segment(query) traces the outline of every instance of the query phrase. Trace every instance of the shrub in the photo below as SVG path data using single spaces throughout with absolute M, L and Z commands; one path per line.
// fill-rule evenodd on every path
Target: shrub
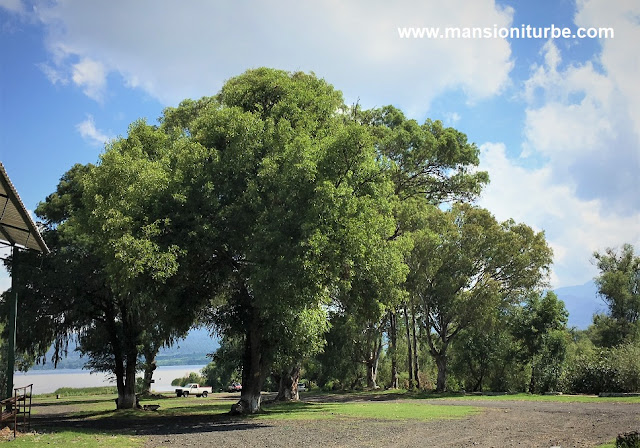
M 616 347 L 596 350 L 592 352 L 576 356 L 569 365 L 562 380 L 562 388 L 568 392 L 597 394 L 603 392 L 635 392 L 640 390 L 640 344 L 628 343 Z
M 640 432 L 631 432 L 626 434 L 618 435 L 616 442 L 616 448 L 640 448 Z
M 187 376 L 180 378 L 174 379 L 171 383 L 172 386 L 184 386 L 189 383 L 196 383 L 202 385 L 206 384 L 206 379 L 202 377 L 202 376 L 195 372 L 190 372 Z

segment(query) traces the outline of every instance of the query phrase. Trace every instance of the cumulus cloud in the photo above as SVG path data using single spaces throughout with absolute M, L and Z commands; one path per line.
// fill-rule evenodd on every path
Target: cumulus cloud
M 489 172 L 491 183 L 482 194 L 479 204 L 491 210 L 499 220 L 513 218 L 517 221 L 527 223 L 539 231 L 543 230 L 549 243 L 554 251 L 554 264 L 551 282 L 555 288 L 585 283 L 598 273 L 591 263 L 592 253 L 610 247 L 616 247 L 628 241 L 640 248 L 640 211 L 622 214 L 609 210 L 604 201 L 597 199 L 583 199 L 578 197 L 574 188 L 554 181 L 553 167 L 547 166 L 533 170 L 520 166 L 517 161 L 507 158 L 505 145 L 501 143 L 486 143 L 481 146 L 481 166 Z
M 533 67 L 532 74 L 525 84 L 524 95 L 528 103 L 526 110 L 524 156 L 535 154 L 541 155 L 550 163 L 550 182 L 569 184 L 574 187 L 577 196 L 585 200 L 596 199 L 602 201 L 602 207 L 623 215 L 632 215 L 640 209 L 640 94 L 640 84 L 636 81 L 640 68 L 640 58 L 629 57 L 630 43 L 640 40 L 640 24 L 637 19 L 640 14 L 640 3 L 631 1 L 609 2 L 598 0 L 578 1 L 576 25 L 583 27 L 614 27 L 615 39 L 602 39 L 602 51 L 591 60 L 580 63 L 570 62 L 563 64 L 563 55 L 555 43 L 549 40 L 543 49 L 544 63 Z
M 104 65 L 102 63 L 86 58 L 85 58 L 72 66 L 72 79 L 75 84 L 82 88 L 84 93 L 91 98 L 99 102 L 102 100 L 106 83 L 106 73 Z
M 105 144 L 105 143 L 112 138 L 108 136 L 103 132 L 96 128 L 93 116 L 88 115 L 86 119 L 80 123 L 76 125 L 76 129 L 85 140 L 89 141 L 92 145 L 97 146 L 101 146 Z
M 62 65 L 79 60 L 81 65 L 74 68 L 74 78 L 92 98 L 105 85 L 98 83 L 110 72 L 117 72 L 130 87 L 142 89 L 166 104 L 173 104 L 186 97 L 197 97 L 217 92 L 225 80 L 252 67 L 265 65 L 291 70 L 313 71 L 345 91 L 349 101 L 359 100 L 367 106 L 395 103 L 407 109 L 423 112 L 434 97 L 448 89 L 463 89 L 471 99 L 483 98 L 500 92 L 508 82 L 512 66 L 510 45 L 504 39 L 400 39 L 397 27 L 510 26 L 513 10 L 498 7 L 493 0 L 456 0 L 444 3 L 437 0 L 407 0 L 400 3 L 326 0 L 315 2 L 298 2 L 293 0 L 217 2 L 197 0 L 185 4 L 166 0 L 91 2 L 74 2 L 60 0 L 39 7 L 36 14 L 47 30 L 47 44 L 54 58 Z

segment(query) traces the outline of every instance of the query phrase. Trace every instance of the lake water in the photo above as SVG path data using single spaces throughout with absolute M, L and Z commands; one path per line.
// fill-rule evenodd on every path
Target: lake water
M 111 380 L 109 374 L 101 373 L 90 373 L 89 371 L 80 369 L 54 369 L 52 370 L 36 370 L 24 373 L 20 372 L 16 372 L 14 376 L 14 387 L 21 387 L 33 383 L 33 393 L 37 394 L 52 393 L 59 388 L 64 387 L 71 387 L 75 388 L 88 387 L 115 386 L 115 379 Z M 161 366 L 156 369 L 153 376 L 154 382 L 151 387 L 152 391 L 159 392 L 173 391 L 175 387 L 171 386 L 172 380 L 188 375 L 191 372 L 199 372 L 205 365 L 186 365 L 182 366 Z

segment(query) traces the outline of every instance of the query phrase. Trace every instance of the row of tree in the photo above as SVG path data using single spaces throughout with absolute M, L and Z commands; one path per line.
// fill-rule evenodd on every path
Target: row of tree
M 42 357 L 53 341 L 57 358 L 63 355 L 70 337 L 78 337 L 80 350 L 89 357 L 90 369 L 113 372 L 117 380 L 119 409 L 135 406 L 135 372 L 143 370 L 148 388 L 159 348 L 182 336 L 194 325 L 207 325 L 239 350 L 243 390 L 234 412 L 252 413 L 260 410 L 261 391 L 268 376 L 276 378 L 283 398 L 296 398 L 301 361 L 329 354 L 334 343 L 366 365 L 366 385 L 375 388 L 382 354 L 391 360 L 391 387 L 400 385 L 400 346 L 406 341 L 410 384 L 420 384 L 420 341 L 425 340 L 438 370 L 436 389 L 446 389 L 452 343 L 469 339 L 478 346 L 482 328 L 499 327 L 504 316 L 523 322 L 522 332 L 512 334 L 526 346 L 521 355 L 533 360 L 547 344 L 545 335 L 563 325 L 561 305 L 551 296 L 540 295 L 553 255 L 542 234 L 514 221 L 499 222 L 488 212 L 468 204 L 488 181 L 487 173 L 478 170 L 478 149 L 460 132 L 428 119 L 422 126 L 392 106 L 369 110 L 344 105 L 341 93 L 313 75 L 258 68 L 228 81 L 216 96 L 184 101 L 179 107 L 166 109 L 157 126 L 139 120 L 131 125 L 127 136 L 111 141 L 97 164 L 72 166 L 54 191 L 37 208 L 52 255 L 21 253 L 12 264 L 20 289 L 19 348 L 27 360 Z M 548 311 L 556 317 L 536 317 Z
M 445 382 L 446 389 L 473 391 L 500 391 L 541 393 L 554 391 L 568 393 L 637 392 L 640 388 L 640 324 L 638 320 L 640 281 L 640 257 L 636 256 L 632 246 L 626 245 L 619 251 L 612 249 L 593 255 L 601 274 L 596 279 L 600 295 L 607 306 L 607 312 L 594 315 L 594 322 L 587 330 L 567 329 L 567 310 L 554 293 L 530 293 L 520 303 L 489 307 L 453 338 L 447 352 L 448 367 Z M 429 339 L 438 338 L 433 328 L 428 336 L 428 318 L 417 305 L 399 309 L 400 319 L 395 321 L 393 313 L 386 313 L 374 332 L 369 324 L 358 316 L 333 310 L 329 313 L 330 329 L 326 336 L 326 344 L 322 352 L 303 361 L 300 375 L 308 382 L 326 390 L 361 389 L 379 384 L 384 387 L 436 389 L 441 369 L 432 353 Z M 238 378 L 241 371 L 238 340 L 223 339 L 220 347 L 203 373 L 211 385 L 220 389 Z M 374 377 L 370 375 L 371 353 L 379 350 Z M 279 376 L 273 375 L 266 389 L 279 390 Z M 371 338 L 382 333 L 382 339 Z

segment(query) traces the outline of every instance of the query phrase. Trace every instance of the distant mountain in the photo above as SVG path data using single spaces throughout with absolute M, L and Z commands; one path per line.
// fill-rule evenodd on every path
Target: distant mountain
M 159 366 L 168 365 L 203 365 L 207 364 L 211 361 L 206 355 L 214 352 L 219 346 L 218 340 L 210 336 L 208 330 L 204 329 L 195 329 L 190 331 L 186 337 L 178 341 L 171 347 L 161 349 L 157 356 L 156 361 Z M 78 369 L 82 368 L 86 362 L 86 358 L 81 356 L 76 349 L 76 344 L 73 340 L 69 345 L 68 356 L 62 359 L 58 364 L 57 369 Z M 50 361 L 53 354 L 53 350 L 51 347 L 46 356 L 46 364 L 33 366 L 31 370 L 44 370 L 53 369 L 53 363 Z
M 559 299 L 563 300 L 565 306 L 569 313 L 568 324 L 569 327 L 575 327 L 579 329 L 586 329 L 592 322 L 593 314 L 606 311 L 606 306 L 602 299 L 597 294 L 597 287 L 592 280 L 582 285 L 559 288 L 554 291 Z

